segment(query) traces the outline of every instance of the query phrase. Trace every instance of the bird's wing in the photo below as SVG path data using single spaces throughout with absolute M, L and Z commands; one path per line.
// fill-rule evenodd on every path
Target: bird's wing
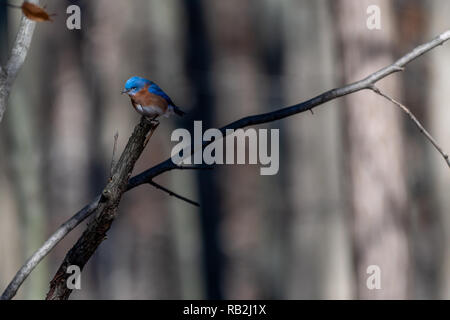
M 163 98 L 167 101 L 169 105 L 171 105 L 175 106 L 175 105 L 171 99 L 157 84 L 153 83 L 149 86 L 148 90 L 149 92 L 157 95 Z

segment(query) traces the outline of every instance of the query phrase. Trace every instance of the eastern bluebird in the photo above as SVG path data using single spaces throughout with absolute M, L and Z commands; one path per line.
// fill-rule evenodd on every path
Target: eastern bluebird
M 126 93 L 130 97 L 132 105 L 137 112 L 152 119 L 155 119 L 163 114 L 166 118 L 167 117 L 174 113 L 182 117 L 185 113 L 172 102 L 171 98 L 155 83 L 142 77 L 131 77 L 125 84 L 124 90 L 122 94 Z

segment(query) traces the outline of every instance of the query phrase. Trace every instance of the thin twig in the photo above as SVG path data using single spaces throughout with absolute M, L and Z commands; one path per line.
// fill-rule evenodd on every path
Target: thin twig
M 417 47 L 402 57 L 394 63 L 378 71 L 373 73 L 361 80 L 345 86 L 325 92 L 311 99 L 304 102 L 268 113 L 245 117 L 229 124 L 220 129 L 222 133 L 226 133 L 226 129 L 236 129 L 275 121 L 307 111 L 332 100 L 352 93 L 366 89 L 370 89 L 378 81 L 396 72 L 403 71 L 405 65 L 450 39 L 450 29 L 426 43 Z M 55 246 L 57 242 L 55 242 L 51 245 L 40 249 L 35 253 L 31 257 L 19 271 L 7 288 L 10 290 L 4 292 L 0 299 L 12 299 L 25 279 L 29 274 L 49 251 Z M 153 178 L 171 170 L 180 169 L 180 167 L 172 162 L 171 157 L 155 166 L 133 177 L 129 180 L 125 191 L 128 191 L 141 185 L 149 183 Z M 93 201 L 89 206 L 98 207 L 98 202 Z M 202 145 L 204 147 L 212 142 L 206 142 Z M 21 270 L 26 270 L 22 274 Z
M 110 168 L 110 178 L 112 177 L 114 168 L 115 166 L 115 155 L 117 148 L 117 143 L 119 135 L 119 134 L 117 130 L 114 136 L 114 143 L 113 148 L 111 161 Z
M 372 91 L 383 97 L 397 106 L 404 112 L 407 114 L 412 121 L 418 128 L 421 133 L 430 141 L 437 151 L 441 154 L 450 169 L 450 162 L 448 154 L 443 151 L 443 150 L 436 141 L 415 116 L 408 108 L 399 102 L 387 95 L 383 93 L 380 89 L 373 85 L 371 88 Z
M 153 181 L 151 181 L 148 183 L 156 188 L 161 190 L 167 193 L 171 196 L 173 196 L 179 199 L 198 207 L 200 207 L 200 205 L 199 203 L 182 196 L 164 187 Z

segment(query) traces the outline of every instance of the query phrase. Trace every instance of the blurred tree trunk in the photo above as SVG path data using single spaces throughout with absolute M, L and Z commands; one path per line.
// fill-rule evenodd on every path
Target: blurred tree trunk
M 190 32 L 186 28 L 186 17 L 185 4 L 179 0 L 150 1 L 149 14 L 151 18 L 150 33 L 155 44 L 152 46 L 154 54 L 150 64 L 151 72 L 148 76 L 154 78 L 172 98 L 186 113 L 182 118 L 172 117 L 158 128 L 160 144 L 157 148 L 150 147 L 152 154 L 160 153 L 161 158 L 154 159 L 152 163 L 165 159 L 170 155 L 170 147 L 169 138 L 174 130 L 178 128 L 191 128 L 193 119 L 197 120 L 202 118 L 192 116 L 192 105 L 197 98 L 191 94 L 192 86 L 197 86 L 191 79 L 191 68 L 186 66 L 186 56 L 189 45 Z M 157 197 L 159 201 L 165 203 L 168 211 L 164 213 L 168 229 L 166 242 L 170 243 L 172 251 L 159 253 L 166 257 L 165 265 L 161 265 L 163 271 L 172 270 L 173 274 L 163 276 L 164 280 L 170 288 L 170 298 L 175 297 L 183 299 L 199 299 L 206 298 L 204 272 L 202 272 L 202 265 L 201 209 L 167 195 L 152 187 L 149 191 Z M 181 193 L 191 199 L 199 199 L 198 172 L 192 171 L 185 171 L 160 177 L 156 180 L 170 189 Z M 169 276 L 172 281 L 166 281 Z M 163 152 L 154 152 L 159 149 Z M 211 174 L 211 170 L 205 174 Z M 154 136 L 152 142 L 156 141 Z
M 437 294 L 437 298 L 444 299 L 450 299 L 450 245 L 450 200 L 449 194 L 450 186 L 450 176 L 448 168 L 443 162 L 441 158 L 429 144 L 425 152 L 430 155 L 429 167 L 425 171 L 426 175 L 432 174 L 433 181 L 432 186 L 433 199 L 435 203 L 431 210 L 438 213 L 437 224 L 440 226 L 430 230 L 430 234 L 434 231 L 433 239 L 436 239 L 433 246 L 428 247 L 434 259 L 433 262 L 438 266 L 439 272 L 436 282 L 439 286 Z M 437 49 L 429 56 L 430 62 L 431 60 L 429 74 L 431 75 L 429 85 L 427 89 L 429 93 L 428 100 L 425 106 L 429 117 L 430 128 L 433 135 L 445 151 L 449 152 L 450 148 L 450 109 L 448 101 L 448 85 L 450 81 L 450 47 L 448 44 Z M 431 6 L 430 29 L 427 36 L 432 37 L 448 28 L 449 22 L 450 2 L 446 0 L 439 0 L 435 1 L 431 1 Z M 443 234 L 442 238 L 435 234 L 442 235 L 436 231 L 441 231 Z M 441 259 L 436 259 L 436 254 Z
M 18 240 L 21 238 L 21 228 L 17 211 L 17 201 L 14 201 L 14 197 L 13 190 L 8 172 L 9 161 L 10 157 L 0 157 L 0 257 L 8 257 L 0 260 L 0 287 L 2 291 L 5 288 L 17 270 L 18 266 L 22 263 L 23 257 L 23 251 Z M 9 8 L 0 4 L 0 64 L 4 66 L 8 58 L 9 52 L 8 12 Z M 7 146 L 5 124 L 0 125 L 0 149 L 2 154 L 6 154 Z M 5 118 L 9 117 L 7 112 Z
M 39 82 L 38 75 L 33 69 L 38 67 L 39 59 L 29 59 L 28 64 L 29 68 L 24 68 L 17 79 L 14 88 L 31 88 L 27 90 L 13 90 L 9 101 L 10 107 L 4 121 L 7 148 L 11 151 L 6 154 L 8 159 L 11 179 L 14 192 L 14 197 L 19 216 L 22 252 L 21 260 L 28 258 L 45 239 L 47 222 L 46 209 L 44 191 L 41 187 L 43 183 L 42 170 L 42 156 L 41 152 L 42 136 L 38 130 L 39 126 L 36 116 L 39 112 L 34 101 L 39 101 L 39 90 L 33 90 L 35 84 Z M 44 262 L 39 265 L 24 286 L 23 292 L 26 299 L 38 299 L 43 298 L 47 284 L 47 264 Z
M 208 24 L 211 28 L 212 47 L 214 51 L 213 80 L 216 85 L 217 109 L 213 123 L 215 127 L 219 127 L 240 117 L 261 112 L 261 103 L 265 93 L 262 83 L 258 83 L 259 66 L 256 58 L 258 51 L 254 16 L 257 15 L 248 1 L 232 0 L 228 1 L 211 1 L 207 7 L 208 19 Z M 265 252 L 262 243 L 262 233 L 264 226 L 262 202 L 264 198 L 262 178 L 259 174 L 258 166 L 252 165 L 226 165 L 216 169 L 221 182 L 221 193 L 225 195 L 222 204 L 224 214 L 221 232 L 221 240 L 225 256 L 227 260 L 223 281 L 225 285 L 224 290 L 225 297 L 229 299 L 252 299 L 264 297 L 262 290 L 265 284 L 262 267 L 266 262 L 257 258 L 264 257 Z
M 286 120 L 285 125 L 289 148 L 280 168 L 289 177 L 282 183 L 287 186 L 286 194 L 282 194 L 283 206 L 288 205 L 292 211 L 286 226 L 289 237 L 284 281 L 286 298 L 301 299 L 311 299 L 326 298 L 343 299 L 351 297 L 351 284 L 349 260 L 350 255 L 344 214 L 345 208 L 340 184 L 341 172 L 340 160 L 342 156 L 340 128 L 340 116 L 339 101 L 334 101 L 314 110 L 314 114 L 308 112 Z M 286 104 L 291 104 L 308 99 L 337 85 L 334 75 L 335 55 L 336 51 L 332 36 L 329 32 L 333 27 L 329 8 L 331 2 L 321 1 L 294 1 L 283 1 L 285 27 L 284 32 L 285 53 L 284 78 Z
M 347 164 L 350 175 L 349 198 L 353 214 L 353 236 L 354 256 L 358 298 L 395 299 L 408 299 L 408 279 L 410 266 L 407 233 L 407 194 L 405 182 L 404 167 L 405 162 L 400 119 L 401 113 L 391 103 L 369 91 L 364 91 L 346 97 L 347 143 L 348 157 Z M 350 83 L 394 61 L 391 51 L 394 39 L 391 2 L 387 0 L 371 1 L 348 1 L 342 0 L 337 3 L 339 41 L 341 45 L 344 71 L 344 83 Z M 366 11 L 369 5 L 378 5 L 381 10 L 381 30 L 369 30 L 366 26 L 367 15 Z M 366 284 L 368 278 L 367 267 L 375 265 L 381 269 L 381 290 L 369 290 Z M 401 101 L 399 85 L 398 77 L 391 77 L 380 83 L 381 90 Z
M 86 30 L 86 17 L 85 13 L 89 12 L 83 0 L 77 4 L 81 6 L 82 14 L 82 29 L 70 31 L 65 28 L 65 21 L 62 28 L 51 28 L 45 39 L 39 43 L 47 49 L 41 51 L 47 55 L 41 59 L 41 64 L 45 71 L 41 73 L 42 81 L 42 91 L 48 95 L 46 98 L 49 108 L 44 101 L 41 105 L 43 109 L 41 117 L 42 129 L 47 134 L 46 157 L 46 178 L 47 186 L 45 190 L 49 205 L 51 216 L 50 226 L 52 231 L 73 213 L 80 209 L 80 205 L 89 200 L 93 195 L 89 187 L 95 178 L 97 184 L 102 181 L 90 170 L 96 163 L 92 157 L 91 147 L 95 147 L 99 137 L 91 132 L 93 127 L 100 127 L 99 119 L 90 114 L 94 109 L 94 102 L 91 98 L 90 85 L 84 78 L 85 66 L 83 43 Z M 82 230 L 78 229 L 72 233 L 53 251 L 52 260 L 55 267 L 60 265 L 60 260 Z M 97 283 L 88 276 L 90 272 L 86 272 L 83 276 L 82 283 L 87 290 L 75 291 L 75 295 L 88 293 L 85 298 L 96 298 Z M 68 3 L 56 2 L 54 10 L 65 12 Z M 45 289 L 44 294 L 48 291 L 48 284 Z
M 430 171 L 434 164 L 433 159 L 441 160 L 439 154 L 431 148 L 430 143 L 407 117 L 400 115 L 403 120 L 405 144 L 405 159 L 414 159 L 405 165 L 409 198 L 409 206 L 411 214 L 411 260 L 414 266 L 412 275 L 414 282 L 414 298 L 421 299 L 439 298 L 439 269 L 442 263 L 443 226 L 439 208 L 439 203 L 434 195 L 438 194 L 435 189 L 436 182 Z M 407 69 L 402 78 L 403 83 L 402 102 L 409 108 L 431 133 L 434 137 L 435 130 L 431 118 L 434 111 L 439 110 L 439 103 L 429 104 L 429 96 L 433 91 L 433 76 L 440 71 L 431 70 L 432 64 L 432 58 L 448 46 L 437 48 L 433 53 L 415 61 Z M 436 24 L 440 23 L 430 14 L 430 2 L 419 0 L 396 0 L 395 5 L 395 16 L 398 28 L 398 32 L 395 56 L 399 56 L 410 50 L 412 46 L 425 42 L 442 32 L 442 28 L 435 30 L 432 34 L 427 34 L 427 27 L 432 21 Z M 437 1 L 441 8 L 446 8 L 441 1 Z M 437 139 L 441 144 L 445 139 Z M 443 22 L 442 18 L 437 17 L 438 21 Z M 444 12 L 448 15 L 448 11 L 442 10 Z M 434 5 L 436 1 L 430 1 Z M 444 29 L 449 25 L 443 25 Z M 443 60 L 447 58 L 439 57 Z

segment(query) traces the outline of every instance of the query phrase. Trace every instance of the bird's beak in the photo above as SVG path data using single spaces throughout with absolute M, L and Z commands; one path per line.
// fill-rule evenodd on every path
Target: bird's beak
M 121 94 L 125 94 L 129 92 L 129 90 L 125 90 L 121 92 Z

